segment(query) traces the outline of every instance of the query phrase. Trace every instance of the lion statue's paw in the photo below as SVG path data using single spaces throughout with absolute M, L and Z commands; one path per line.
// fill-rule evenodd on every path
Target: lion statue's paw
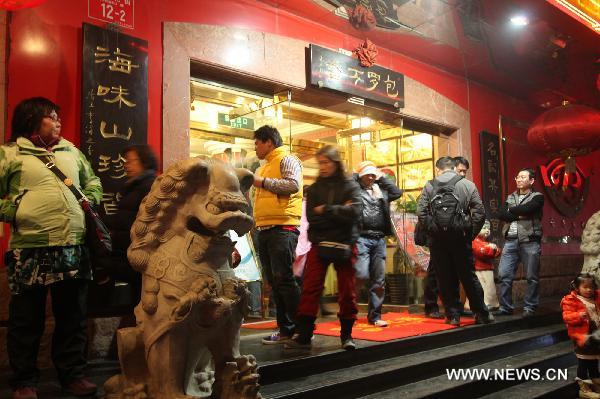
M 231 362 L 227 362 L 224 368 L 223 375 L 223 387 L 221 399 L 232 399 L 236 398 L 251 399 L 262 398 L 258 391 L 260 387 L 258 383 L 259 377 L 256 360 L 252 355 L 238 357 Z

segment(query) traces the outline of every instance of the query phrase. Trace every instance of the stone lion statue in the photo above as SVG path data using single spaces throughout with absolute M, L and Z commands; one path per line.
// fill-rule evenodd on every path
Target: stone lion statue
M 597 283 L 600 283 L 600 211 L 598 211 L 589 218 L 583 231 L 582 238 L 582 242 L 580 248 L 584 256 L 584 262 L 582 272 L 594 275 Z
M 232 229 L 240 236 L 247 233 L 254 225 L 244 193 L 252 186 L 253 176 L 248 170 L 235 168 L 221 161 L 193 158 L 177 162 L 155 181 L 150 192 L 143 201 L 131 231 L 132 243 L 128 250 L 128 258 L 133 268 L 143 274 L 141 302 L 135 308 L 137 327 L 117 330 L 118 351 L 122 374 L 111 377 L 105 384 L 106 398 L 132 398 L 173 399 L 214 397 L 222 399 L 239 398 L 260 398 L 256 360 L 253 356 L 241 356 L 239 352 L 239 329 L 248 308 L 247 302 L 248 292 L 244 283 L 235 277 L 230 265 L 234 245 L 226 233 Z

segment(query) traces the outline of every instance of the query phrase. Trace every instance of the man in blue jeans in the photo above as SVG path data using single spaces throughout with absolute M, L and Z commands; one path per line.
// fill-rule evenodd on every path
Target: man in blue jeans
M 535 173 L 533 169 L 524 168 L 519 171 L 515 179 L 517 190 L 508 196 L 504 206 L 498 214 L 498 218 L 506 222 L 503 229 L 503 233 L 506 239 L 499 265 L 500 291 L 499 297 L 500 309 L 497 315 L 511 315 L 514 310 L 512 295 L 512 288 L 513 280 L 519 261 L 523 264 L 527 282 L 527 287 L 524 299 L 523 317 L 532 316 L 536 311 L 539 301 L 539 274 L 541 247 L 542 229 L 541 221 L 544 203 L 544 196 L 539 192 L 534 191 L 532 186 L 535 180 Z
M 273 290 L 273 298 L 276 306 L 278 330 L 262 339 L 262 343 L 266 345 L 282 344 L 291 338 L 295 331 L 295 316 L 300 297 L 300 289 L 293 274 L 292 265 L 294 261 L 302 212 L 302 162 L 287 150 L 277 129 L 265 124 L 254 132 L 256 154 L 259 159 L 267 161 L 255 172 L 254 179 L 255 194 L 254 203 L 254 211 L 255 227 L 258 232 L 258 251 L 263 274 Z
M 385 270 L 386 248 L 385 236 L 392 234 L 389 203 L 402 195 L 402 191 L 389 179 L 379 171 L 373 162 L 364 160 L 358 167 L 355 177 L 361 188 L 361 197 L 363 208 L 360 229 L 360 235 L 357 242 L 357 259 L 354 265 L 356 272 L 356 289 L 358 293 L 365 281 L 370 280 L 368 312 L 368 322 L 379 327 L 386 327 L 388 323 L 381 319 L 381 311 L 384 299 L 385 287 Z

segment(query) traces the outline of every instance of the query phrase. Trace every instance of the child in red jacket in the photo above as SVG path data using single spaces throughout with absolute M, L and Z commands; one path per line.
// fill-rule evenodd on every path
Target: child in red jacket
M 491 233 L 490 228 L 490 222 L 486 220 L 481 230 L 472 243 L 472 249 L 475 260 L 475 270 L 484 292 L 484 302 L 490 311 L 498 310 L 499 304 L 496 292 L 496 286 L 494 280 L 494 265 L 492 260 L 500 255 L 501 250 L 496 244 L 488 242 L 487 239 Z M 465 310 L 469 310 L 469 304 L 467 299 L 464 306 Z
M 600 398 L 600 394 L 594 391 L 600 389 L 600 372 L 598 366 L 598 359 L 600 359 L 600 332 L 598 328 L 600 324 L 600 296 L 594 276 L 588 273 L 580 273 L 571 284 L 573 290 L 561 300 L 561 306 L 563 313 L 563 319 L 567 327 L 568 334 L 575 344 L 575 353 L 578 359 L 577 379 L 580 389 L 579 398 Z

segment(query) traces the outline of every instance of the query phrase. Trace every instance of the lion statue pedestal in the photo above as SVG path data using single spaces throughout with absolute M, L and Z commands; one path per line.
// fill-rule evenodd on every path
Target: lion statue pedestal
M 178 162 L 155 181 L 149 194 L 143 201 L 131 231 L 132 243 L 127 253 L 131 266 L 143 275 L 141 300 L 135 309 L 137 327 L 117 330 L 118 350 L 122 373 L 111 378 L 104 385 L 107 399 L 151 399 L 216 398 L 222 399 L 245 398 L 260 398 L 256 360 L 252 355 L 242 356 L 239 352 L 239 329 L 248 309 L 247 300 L 249 294 L 243 281 L 236 278 L 230 265 L 234 245 L 226 233 L 233 229 L 240 237 L 252 228 L 253 222 L 244 193 L 252 186 L 253 178 L 252 173 L 244 169 L 236 169 L 221 161 L 195 158 Z

